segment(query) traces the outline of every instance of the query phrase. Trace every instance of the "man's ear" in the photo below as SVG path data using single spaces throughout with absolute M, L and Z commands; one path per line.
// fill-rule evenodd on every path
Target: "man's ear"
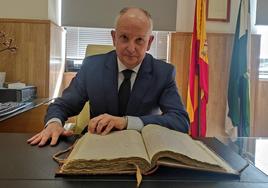
M 116 36 L 116 31 L 114 30 L 112 30 L 111 33 L 112 38 L 113 42 L 113 46 L 115 46 L 116 41 L 116 37 L 115 34 Z
M 154 39 L 154 37 L 155 36 L 151 35 L 148 42 L 147 51 L 149 51 L 152 43 Z

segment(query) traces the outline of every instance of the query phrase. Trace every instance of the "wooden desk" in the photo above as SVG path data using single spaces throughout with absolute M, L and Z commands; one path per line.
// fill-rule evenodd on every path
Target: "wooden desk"
M 11 188 L 15 187 L 40 188 L 72 188 L 93 187 L 102 188 L 106 187 L 113 188 L 127 188 L 136 187 L 136 178 L 132 175 L 116 175 L 73 177 L 55 177 L 55 172 L 58 166 L 58 164 L 52 159 L 52 155 L 61 150 L 66 148 L 74 142 L 74 138 L 65 138 L 55 147 L 46 146 L 42 148 L 31 146 L 26 143 L 26 140 L 32 136 L 32 134 L 0 133 L 0 146 L 1 150 L 0 159 L 0 187 L 6 187 Z M 158 188 L 162 187 L 167 188 L 180 188 L 184 187 L 191 188 L 226 188 L 254 188 L 259 187 L 264 188 L 268 188 L 268 177 L 253 166 L 251 165 L 242 172 L 240 179 L 201 172 L 168 168 L 160 168 L 153 175 L 144 176 L 140 188 Z M 205 139 L 207 144 L 212 147 L 217 147 L 218 150 L 224 149 L 223 145 L 213 139 Z
M 24 109 L 18 111 L 6 117 L 1 117 L 0 120 L 0 132 L 6 132 L 27 133 L 36 133 L 41 131 L 44 127 L 44 116 L 45 116 L 48 105 L 46 104 L 48 100 L 48 99 L 43 98 L 45 99 L 38 99 L 34 100 L 32 105 L 28 106 Z

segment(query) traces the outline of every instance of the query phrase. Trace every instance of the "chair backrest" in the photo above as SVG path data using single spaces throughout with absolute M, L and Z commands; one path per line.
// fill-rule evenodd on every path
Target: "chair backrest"
M 81 132 L 85 129 L 86 125 L 87 127 L 89 122 L 90 116 L 90 106 L 89 102 L 87 102 L 80 113 L 78 115 L 77 114 L 76 121 L 74 129 L 74 133 L 77 134 L 81 134 Z M 114 48 L 112 45 L 94 45 L 90 44 L 87 46 L 86 53 L 85 57 L 92 55 L 100 54 L 102 53 L 106 53 L 115 49 Z
M 86 57 L 92 55 L 94 55 L 106 53 L 111 51 L 115 49 L 114 46 L 110 45 L 105 45 L 93 44 L 89 44 L 86 49 Z
M 82 132 L 88 124 L 90 119 L 90 106 L 89 102 L 86 102 L 81 112 L 77 115 L 74 129 L 74 133 L 77 134 L 81 134 Z

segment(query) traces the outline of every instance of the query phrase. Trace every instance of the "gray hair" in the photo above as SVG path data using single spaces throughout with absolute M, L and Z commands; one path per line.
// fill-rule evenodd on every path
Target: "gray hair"
M 115 25 L 115 29 L 116 28 L 119 18 L 123 15 L 129 10 L 134 8 L 139 10 L 144 13 L 144 14 L 148 19 L 150 23 L 150 29 L 152 33 L 153 27 L 153 21 L 150 13 L 144 9 L 135 7 L 126 7 L 122 9 L 121 9 L 115 20 L 114 27 Z

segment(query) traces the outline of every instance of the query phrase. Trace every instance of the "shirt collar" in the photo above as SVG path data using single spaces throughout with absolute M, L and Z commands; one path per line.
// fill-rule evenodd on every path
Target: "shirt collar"
M 128 69 L 120 60 L 117 56 L 118 70 L 118 72 L 122 72 L 124 70 Z M 136 73 L 138 73 L 139 69 L 141 65 L 141 64 L 140 62 L 137 66 L 132 69 L 130 69 Z

